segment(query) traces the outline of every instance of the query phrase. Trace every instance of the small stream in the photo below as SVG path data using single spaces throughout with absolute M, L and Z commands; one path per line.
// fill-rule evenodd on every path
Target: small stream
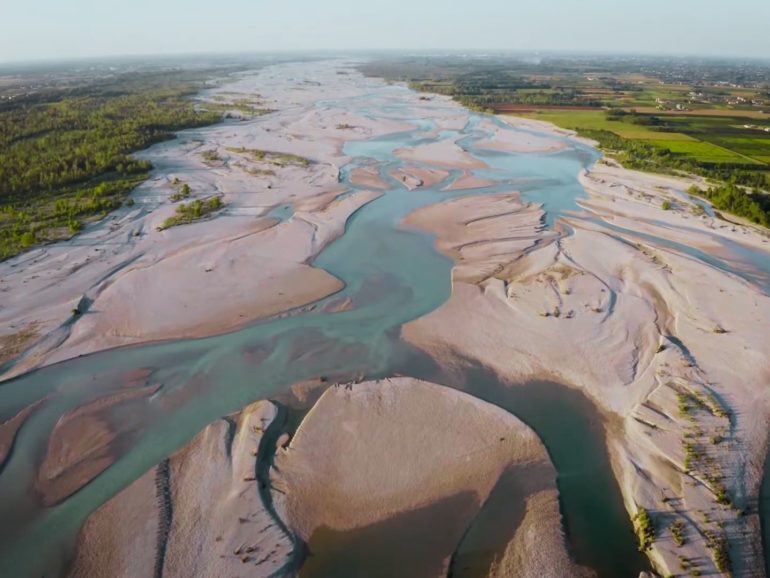
M 635 578 L 648 562 L 636 552 L 636 542 L 609 465 L 602 423 L 587 398 L 564 386 L 542 383 L 510 386 L 476 367 L 460 378 L 443 375 L 440 368 L 427 369 L 405 353 L 398 336 L 401 325 L 434 310 L 449 298 L 452 262 L 434 249 L 431 235 L 398 227 L 402 219 L 414 209 L 462 195 L 520 190 L 526 200 L 543 204 L 547 212 L 546 223 L 550 227 L 561 214 L 580 210 L 575 200 L 585 194 L 576 175 L 592 165 L 599 156 L 595 150 L 570 140 L 547 136 L 567 143 L 567 148 L 557 153 L 507 154 L 474 150 L 473 143 L 486 135 L 478 127 L 483 117 L 474 113 L 461 133 L 461 145 L 490 166 L 475 175 L 495 180 L 496 185 L 472 191 L 442 192 L 442 188 L 461 175 L 455 170 L 443 184 L 407 191 L 387 173 L 404 165 L 393 150 L 455 136 L 458 131 L 436 132 L 436 123 L 402 104 L 406 88 L 375 83 L 365 96 L 316 103 L 319 108 L 342 107 L 368 116 L 412 123 L 415 129 L 346 145 L 346 153 L 355 160 L 341 171 L 341 181 L 355 191 L 348 178 L 353 167 L 381 161 L 380 176 L 393 187 L 350 217 L 343 236 L 328 246 L 313 263 L 345 282 L 344 290 L 300 314 L 267 320 L 229 334 L 203 339 L 175 341 L 105 351 L 53 365 L 0 384 L 0 420 L 45 397 L 48 401 L 28 419 L 18 434 L 13 453 L 0 474 L 0 566 L 8 576 L 61 575 L 83 521 L 96 508 L 182 446 L 212 421 L 259 399 L 272 399 L 285 394 L 294 383 L 322 375 L 332 381 L 346 381 L 359 374 L 375 379 L 400 372 L 438 379 L 504 408 L 528 423 L 541 436 L 556 466 L 569 545 L 578 562 L 595 568 L 602 577 Z M 42 508 L 31 491 L 52 430 L 62 414 L 124 386 L 126 376 L 140 367 L 152 371 L 152 380 L 163 387 L 136 412 L 120 419 L 114 464 L 75 494 L 54 507 Z M 347 297 L 353 301 L 352 309 L 334 313 L 323 312 L 327 302 Z M 271 214 L 280 220 L 293 219 L 291 207 L 279 206 Z M 417 513 L 420 523 L 439 523 L 434 514 Z M 445 105 L 455 114 L 456 107 L 430 102 L 435 112 Z M 326 542 L 331 551 L 339 537 L 328 536 Z
M 412 354 L 406 364 L 404 374 L 453 387 L 506 410 L 520 419 L 538 433 L 558 473 L 557 481 L 568 544 L 576 561 L 595 570 L 600 577 L 636 576 L 639 572 L 650 568 L 648 560 L 638 551 L 632 525 L 623 504 L 621 493 L 612 471 L 606 440 L 606 422 L 591 400 L 578 390 L 554 382 L 533 381 L 522 384 L 506 383 L 493 372 L 470 360 L 460 360 L 452 366 L 458 368 L 449 373 L 424 355 Z M 499 541 L 510 529 L 510 519 L 497 515 L 507 507 L 515 520 L 516 505 L 511 503 L 510 497 L 503 499 L 493 491 L 490 507 L 479 515 L 455 555 L 453 577 L 480 578 L 487 576 L 492 560 L 501 554 L 508 542 Z M 503 497 L 506 482 L 502 479 Z

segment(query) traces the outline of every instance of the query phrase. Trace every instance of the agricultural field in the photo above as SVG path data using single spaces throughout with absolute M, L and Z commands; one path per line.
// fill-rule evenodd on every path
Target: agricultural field
M 749 123 L 744 119 L 732 117 L 700 117 L 683 115 L 668 117 L 644 114 L 628 115 L 618 119 L 611 119 L 605 110 L 589 111 L 578 111 L 543 110 L 519 115 L 553 123 L 558 126 L 579 132 L 594 131 L 609 131 L 624 139 L 641 140 L 661 149 L 665 149 L 677 156 L 686 157 L 704 165 L 724 165 L 760 168 L 770 164 L 770 134 L 759 128 L 770 125 Z M 646 125 L 637 122 L 659 123 Z
M 770 120 L 763 122 L 758 122 L 730 116 L 714 117 L 704 117 L 678 116 L 665 118 L 665 123 L 673 129 L 685 132 L 697 139 L 720 146 L 762 163 L 770 163 L 770 129 Z
M 762 165 L 761 161 L 756 160 L 738 153 L 730 149 L 707 142 L 693 140 L 689 141 L 663 139 L 661 140 L 649 140 L 648 142 L 653 145 L 668 150 L 675 155 L 688 157 L 705 164 L 755 165 Z
M 657 127 L 650 127 L 633 123 L 629 120 L 612 120 L 607 117 L 606 111 L 601 109 L 588 111 L 576 111 L 546 110 L 520 114 L 519 116 L 524 116 L 553 123 L 561 127 L 576 131 L 587 130 L 608 130 L 626 139 L 683 141 L 695 141 L 696 139 L 683 133 L 664 131 Z

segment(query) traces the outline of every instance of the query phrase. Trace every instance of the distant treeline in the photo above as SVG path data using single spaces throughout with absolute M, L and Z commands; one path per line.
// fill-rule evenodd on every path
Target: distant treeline
M 600 101 L 587 98 L 577 90 L 568 88 L 549 88 L 518 78 L 501 79 L 493 75 L 488 78 L 457 79 L 448 83 L 436 83 L 428 81 L 410 81 L 410 87 L 421 92 L 433 92 L 450 96 L 463 105 L 473 110 L 492 111 L 496 105 L 582 106 L 602 106 Z
M 222 118 L 218 113 L 198 111 L 189 96 L 200 90 L 203 73 L 155 72 L 128 74 L 73 89 L 52 90 L 0 103 L 0 251 L 1 260 L 40 242 L 68 237 L 80 229 L 84 220 L 102 215 L 119 206 L 127 194 L 146 177 L 152 167 L 149 162 L 134 159 L 130 154 L 172 137 L 176 130 L 215 123 Z
M 601 101 L 585 95 L 577 88 L 570 86 L 560 86 L 549 79 L 541 82 L 527 78 L 534 72 L 531 66 L 513 62 L 502 63 L 478 61 L 469 62 L 452 59 L 445 61 L 440 59 L 416 60 L 377 61 L 361 66 L 362 71 L 368 75 L 406 82 L 415 90 L 422 92 L 430 92 L 450 96 L 472 110 L 491 111 L 495 105 L 509 104 L 563 106 L 601 106 Z

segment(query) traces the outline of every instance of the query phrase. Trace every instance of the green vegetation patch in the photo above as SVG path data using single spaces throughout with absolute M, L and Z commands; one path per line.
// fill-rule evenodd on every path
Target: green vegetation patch
M 712 532 L 706 532 L 706 538 L 707 546 L 711 551 L 715 565 L 720 572 L 726 573 L 731 571 L 732 567 L 729 551 L 729 543 L 726 536 L 724 534 L 718 535 Z
M 227 116 L 232 112 L 236 112 L 246 117 L 251 117 L 260 116 L 274 112 L 272 109 L 264 108 L 260 101 L 241 98 L 235 98 L 230 101 L 224 96 L 218 95 L 211 101 L 200 101 L 198 104 L 198 109 L 204 112 Z
M 175 192 L 170 195 L 170 200 L 173 202 L 177 202 L 189 198 L 191 193 L 191 187 L 186 183 L 184 183 L 179 190 Z
M 765 227 L 770 227 L 770 195 L 760 192 L 750 192 L 731 183 L 712 187 L 703 192 L 695 186 L 689 190 L 690 194 L 702 196 L 708 200 L 716 209 L 724 211 L 740 216 Z M 724 333 L 723 328 L 720 332 Z
M 682 547 L 685 543 L 684 531 L 685 527 L 684 523 L 680 520 L 676 520 L 671 524 L 670 529 L 671 534 L 674 541 L 678 547 Z
M 216 162 L 222 160 L 217 151 L 215 150 L 208 150 L 201 153 L 201 157 L 207 162 Z
M 655 529 L 649 514 L 645 508 L 640 508 L 635 517 L 634 518 L 634 523 L 639 543 L 639 552 L 645 552 L 651 548 L 653 543 L 655 540 Z
M 664 140 L 649 140 L 650 144 L 669 151 L 673 154 L 688 157 L 699 163 L 712 164 L 755 165 L 761 165 L 758 161 L 723 147 L 707 142 L 697 141 L 693 140 L 689 141 L 672 140 L 666 139 Z
M 287 153 L 283 153 L 256 149 L 248 149 L 244 147 L 228 147 L 227 150 L 232 153 L 246 155 L 259 162 L 266 162 L 278 166 L 294 165 L 306 167 L 312 164 L 312 160 L 300 156 Z
M 206 200 L 197 199 L 187 204 L 183 203 L 177 206 L 175 215 L 164 220 L 164 222 L 157 229 L 162 231 L 171 227 L 187 224 L 200 220 L 219 210 L 224 206 L 220 197 L 212 197 Z
M 540 120 L 547 121 L 562 127 L 579 132 L 585 130 L 603 130 L 612 132 L 625 139 L 656 140 L 665 139 L 669 141 L 694 141 L 694 138 L 682 133 L 665 131 L 661 128 L 635 124 L 629 120 L 623 119 L 612 120 L 604 110 L 590 111 L 554 111 L 550 110 L 521 115 Z

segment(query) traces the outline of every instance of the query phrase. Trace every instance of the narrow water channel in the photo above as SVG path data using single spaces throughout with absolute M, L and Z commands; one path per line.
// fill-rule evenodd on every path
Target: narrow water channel
M 505 383 L 493 372 L 469 360 L 460 360 L 449 373 L 426 357 L 413 352 L 404 368 L 406 374 L 454 387 L 504 409 L 517 417 L 536 431 L 543 442 L 558 473 L 557 483 L 568 542 L 573 557 L 580 564 L 594 569 L 600 577 L 636 577 L 641 570 L 649 569 L 648 559 L 638 552 L 633 528 L 623 504 L 619 486 L 613 475 L 606 441 L 606 422 L 593 403 L 579 391 L 561 384 L 544 381 L 534 381 L 522 384 Z M 460 572 L 462 561 L 457 562 L 457 575 L 467 578 L 482 578 L 495 556 L 503 553 L 489 547 L 489 539 L 505 534 L 508 521 L 493 514 L 484 518 L 483 511 L 480 522 L 457 553 L 462 557 L 472 560 L 479 573 Z M 491 498 L 501 503 L 493 509 L 512 506 L 494 494 Z

